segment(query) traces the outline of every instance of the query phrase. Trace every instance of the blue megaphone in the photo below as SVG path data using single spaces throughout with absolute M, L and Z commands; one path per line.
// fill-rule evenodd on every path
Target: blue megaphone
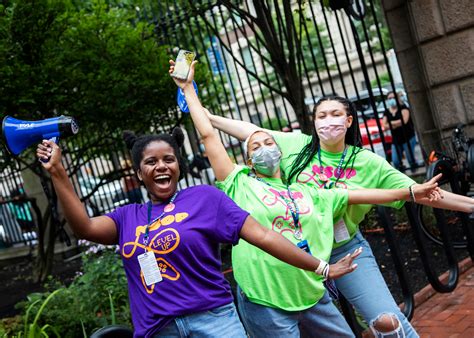
M 183 113 L 189 113 L 189 109 L 183 92 L 181 88 L 178 87 L 177 94 L 177 103 L 180 109 Z M 196 94 L 198 94 L 198 90 L 196 82 L 193 79 L 193 86 L 195 90 Z
M 74 118 L 66 116 L 62 116 L 36 121 L 27 121 L 16 119 L 7 115 L 3 120 L 2 125 L 2 136 L 9 152 L 14 155 L 18 155 L 32 144 L 36 144 L 45 139 L 53 141 L 57 143 L 59 141 L 59 137 L 65 137 L 73 135 L 77 133 L 79 128 Z

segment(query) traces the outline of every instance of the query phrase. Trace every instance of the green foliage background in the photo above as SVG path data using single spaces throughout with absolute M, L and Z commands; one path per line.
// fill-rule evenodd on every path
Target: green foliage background
M 32 120 L 63 114 L 75 116 L 79 121 L 81 127 L 89 132 L 94 132 L 126 127 L 130 129 L 142 130 L 150 126 L 150 121 L 160 119 L 161 124 L 169 124 L 175 121 L 175 88 L 168 74 L 168 59 L 172 56 L 168 47 L 157 45 L 153 24 L 139 20 L 132 6 L 118 6 L 99 0 L 76 2 L 66 0 L 56 1 L 41 0 L 37 1 L 25 0 L 8 2 L 0 6 L 0 111 L 21 118 Z
M 80 273 L 70 285 L 66 286 L 57 281 L 51 280 L 46 285 L 47 292 L 30 294 L 26 302 L 19 303 L 17 306 L 23 309 L 21 321 L 5 326 L 0 325 L 0 331 L 10 337 L 24 330 L 24 319 L 27 308 L 31 307 L 29 318 L 34 318 L 38 312 L 41 305 L 48 296 L 55 290 L 60 290 L 49 302 L 40 313 L 39 322 L 39 327 L 48 324 L 64 338 L 84 337 L 84 331 L 88 338 L 94 331 L 104 326 L 117 323 L 132 327 L 128 300 L 127 282 L 120 256 L 112 250 L 106 250 L 97 255 L 93 254 L 84 256 L 83 263 L 83 273 Z M 41 301 L 32 306 L 37 300 Z

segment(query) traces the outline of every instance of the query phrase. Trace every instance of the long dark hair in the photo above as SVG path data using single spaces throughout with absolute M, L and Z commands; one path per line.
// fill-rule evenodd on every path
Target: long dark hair
M 362 143 L 355 105 L 349 99 L 338 96 L 326 96 L 321 98 L 320 98 L 313 108 L 313 119 L 315 118 L 316 112 L 320 104 L 326 101 L 336 101 L 342 104 L 346 111 L 347 115 L 353 117 L 353 121 L 351 125 L 348 129 L 345 136 L 345 143 L 351 145 L 355 146 L 347 162 L 348 163 L 352 162 L 351 169 L 355 159 L 355 157 L 359 151 L 359 149 L 355 147 L 360 147 Z M 292 164 L 289 172 L 287 176 L 287 181 L 290 183 L 297 180 L 298 175 L 306 168 L 317 153 L 320 146 L 320 140 L 313 123 L 312 135 L 312 139 L 300 152 L 295 158 Z
M 182 179 L 185 175 L 187 171 L 187 166 L 181 154 L 180 150 L 184 143 L 184 135 L 181 129 L 177 127 L 173 130 L 172 134 L 165 134 L 167 133 L 137 136 L 131 131 L 123 131 L 123 138 L 128 148 L 131 152 L 132 161 L 132 165 L 135 172 L 139 170 L 141 161 L 142 161 L 144 149 L 151 143 L 157 141 L 162 141 L 168 143 L 173 149 L 179 165 L 180 173 L 179 179 Z

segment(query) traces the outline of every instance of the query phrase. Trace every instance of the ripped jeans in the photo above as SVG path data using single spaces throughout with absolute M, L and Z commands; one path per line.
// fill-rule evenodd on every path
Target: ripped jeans
M 418 335 L 407 319 L 400 310 L 389 290 L 381 273 L 369 244 L 359 231 L 353 239 L 339 248 L 333 249 L 330 261 L 331 265 L 336 262 L 359 247 L 363 248 L 361 255 L 355 259 L 354 263 L 358 264 L 357 270 L 334 281 L 338 289 L 344 296 L 356 309 L 370 325 L 372 331 L 376 337 L 382 337 L 386 338 L 399 337 L 418 338 Z M 383 315 L 388 322 L 396 320 L 390 315 L 395 315 L 398 320 L 402 324 L 402 328 L 396 325 L 397 329 L 381 332 L 374 329 L 374 324 Z

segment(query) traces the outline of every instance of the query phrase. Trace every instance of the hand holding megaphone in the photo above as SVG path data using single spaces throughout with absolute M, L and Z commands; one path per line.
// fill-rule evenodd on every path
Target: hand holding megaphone
M 50 140 L 43 140 L 42 143 L 38 144 L 36 152 L 36 155 L 42 164 L 45 169 L 50 172 L 51 170 L 55 168 L 59 165 L 61 165 L 61 151 L 58 145 L 54 141 Z
M 3 120 L 2 125 L 2 135 L 8 150 L 14 155 L 18 155 L 30 146 L 46 139 L 57 143 L 60 137 L 66 137 L 71 136 L 77 133 L 79 128 L 74 118 L 66 116 L 62 116 L 36 121 L 28 121 L 16 119 L 7 115 Z M 41 161 L 47 161 L 47 159 L 41 159 Z

